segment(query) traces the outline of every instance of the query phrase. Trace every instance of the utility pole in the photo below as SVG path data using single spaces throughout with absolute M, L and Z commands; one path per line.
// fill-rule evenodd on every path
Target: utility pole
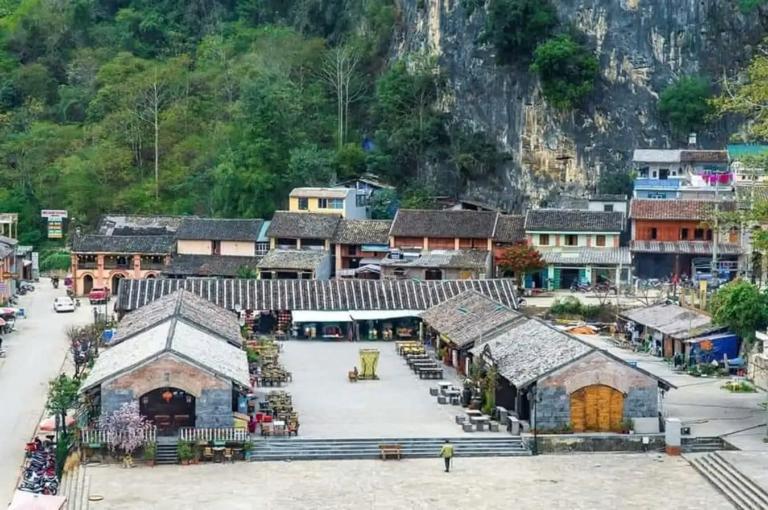
M 717 261 L 718 252 L 719 224 L 719 174 L 716 181 L 715 199 L 716 198 L 715 210 L 714 225 L 712 239 L 712 250 L 711 273 L 711 283 L 715 283 L 714 279 L 719 276 Z

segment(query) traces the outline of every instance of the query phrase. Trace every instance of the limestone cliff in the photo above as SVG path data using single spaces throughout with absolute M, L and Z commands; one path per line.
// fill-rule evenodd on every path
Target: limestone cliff
M 655 112 L 659 92 L 677 76 L 696 72 L 716 77 L 745 67 L 755 46 L 765 36 L 764 17 L 759 12 L 746 17 L 739 10 L 737 0 L 553 0 L 562 22 L 572 24 L 589 37 L 601 62 L 601 77 L 583 110 L 564 115 L 548 107 L 542 99 L 536 79 L 523 64 L 516 66 L 496 66 L 493 47 L 477 43 L 485 24 L 485 11 L 479 8 L 468 17 L 460 0 L 401 0 L 401 28 L 395 43 L 397 54 L 427 52 L 437 56 L 448 83 L 443 107 L 460 123 L 489 134 L 510 157 L 498 176 L 489 176 L 481 182 L 471 182 L 459 193 L 515 209 L 529 203 L 543 203 L 548 196 L 565 191 L 583 192 L 593 187 L 600 173 L 627 169 L 633 149 L 641 147 L 676 147 L 681 140 L 674 140 Z M 723 120 L 699 135 L 700 145 L 713 146 L 724 143 L 732 128 Z

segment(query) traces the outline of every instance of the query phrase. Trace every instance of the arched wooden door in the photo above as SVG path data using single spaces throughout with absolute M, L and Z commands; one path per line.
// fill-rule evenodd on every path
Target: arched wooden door
M 90 293 L 93 288 L 93 282 L 94 284 L 93 277 L 90 275 L 86 274 L 83 278 L 83 295 L 87 295 L 86 296 Z
M 580 389 L 571 394 L 570 399 L 571 423 L 574 432 L 597 432 L 620 431 L 623 418 L 624 393 L 605 385 L 591 385 Z

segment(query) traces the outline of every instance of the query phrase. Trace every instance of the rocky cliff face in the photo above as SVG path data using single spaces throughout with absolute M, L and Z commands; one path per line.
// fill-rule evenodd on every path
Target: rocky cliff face
M 460 0 L 401 0 L 402 24 L 395 44 L 398 54 L 426 52 L 436 55 L 449 84 L 442 105 L 456 121 L 489 134 L 510 157 L 497 176 L 468 184 L 461 194 L 516 210 L 527 204 L 545 203 L 547 198 L 563 192 L 584 192 L 593 188 L 601 173 L 628 169 L 633 148 L 678 147 L 681 141 L 674 139 L 655 113 L 658 93 L 677 76 L 698 72 L 716 78 L 744 67 L 766 31 L 759 12 L 746 17 L 738 9 L 736 0 L 554 0 L 563 24 L 571 23 L 590 38 L 601 63 L 601 77 L 586 106 L 580 111 L 564 114 L 549 108 L 542 99 L 536 78 L 529 73 L 526 62 L 516 66 L 496 66 L 493 46 L 478 44 L 485 22 L 486 11 L 478 9 L 468 17 Z M 722 146 L 733 127 L 723 120 L 698 136 L 701 147 Z

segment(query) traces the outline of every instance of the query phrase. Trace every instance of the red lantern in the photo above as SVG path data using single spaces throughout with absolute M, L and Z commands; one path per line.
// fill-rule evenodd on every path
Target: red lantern
M 166 390 L 162 395 L 163 401 L 164 399 L 166 403 L 169 403 L 172 398 L 173 398 L 173 394 L 170 390 Z

